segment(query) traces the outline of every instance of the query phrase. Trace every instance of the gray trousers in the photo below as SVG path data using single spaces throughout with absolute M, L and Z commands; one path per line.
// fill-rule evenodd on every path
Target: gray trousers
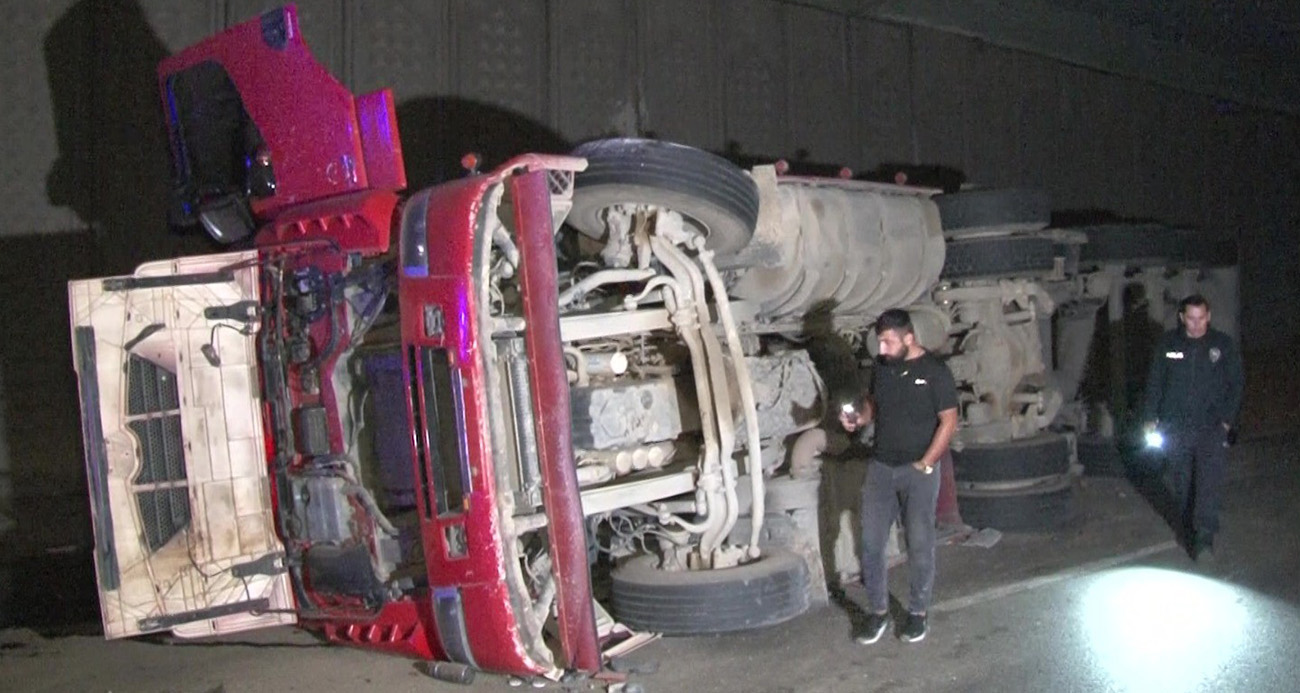
M 886 548 L 891 526 L 901 512 L 907 547 L 910 590 L 908 609 L 910 613 L 925 613 L 930 603 L 935 573 L 936 507 L 941 475 L 937 466 L 933 473 L 927 474 L 908 465 L 891 467 L 873 459 L 868 462 L 867 474 L 862 487 L 861 519 L 862 531 L 861 574 L 867 595 L 868 607 L 872 612 L 881 613 L 888 610 L 888 593 Z

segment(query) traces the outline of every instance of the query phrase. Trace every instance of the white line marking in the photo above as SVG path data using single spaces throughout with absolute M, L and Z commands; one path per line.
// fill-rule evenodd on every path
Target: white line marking
M 1107 558 L 1048 575 L 999 586 L 959 598 L 944 601 L 931 607 L 930 612 L 946 612 L 955 611 L 996 600 L 1052 584 L 1080 577 L 1145 557 L 1165 552 L 1178 547 L 1177 541 L 1171 540 L 1125 554 Z

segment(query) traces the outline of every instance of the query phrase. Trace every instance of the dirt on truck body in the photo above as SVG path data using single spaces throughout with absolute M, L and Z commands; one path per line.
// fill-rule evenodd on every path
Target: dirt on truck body
M 266 13 L 166 59 L 158 74 L 174 157 L 174 221 L 202 226 L 227 252 L 149 263 L 130 276 L 72 282 L 69 293 L 96 538 L 96 563 L 106 637 L 165 631 L 193 637 L 295 622 L 339 643 L 520 676 L 609 675 L 603 657 L 633 630 L 671 635 L 725 632 L 779 623 L 827 602 L 828 573 L 852 572 L 854 546 L 824 558 L 820 547 L 841 521 L 820 488 L 828 415 L 857 390 L 874 345 L 871 323 L 886 308 L 907 307 L 923 346 L 945 357 L 959 384 L 962 422 L 955 446 L 960 499 L 971 525 L 1051 526 L 1068 518 L 1077 438 L 1114 431 L 1083 386 L 1097 312 L 1136 277 L 1128 257 L 1088 258 L 1089 232 L 1047 229 L 1048 202 L 1032 191 L 940 191 L 846 179 L 778 175 L 773 165 L 744 170 L 710 153 L 669 142 L 626 138 L 588 142 L 565 154 L 524 154 L 491 171 L 408 193 L 391 92 L 352 96 L 310 56 L 292 6 Z M 1207 281 L 1201 267 L 1140 266 L 1153 288 Z

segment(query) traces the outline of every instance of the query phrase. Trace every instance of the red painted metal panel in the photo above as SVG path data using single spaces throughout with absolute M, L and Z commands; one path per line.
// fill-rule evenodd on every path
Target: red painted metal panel
M 441 276 L 469 281 L 472 269 L 473 235 L 482 203 L 482 195 L 492 182 L 485 176 L 462 179 L 437 186 L 430 191 L 426 218 L 429 230 L 429 251 L 428 273 L 430 277 Z M 448 292 L 447 297 L 454 296 Z
M 407 181 L 392 89 L 383 89 L 356 98 L 356 106 L 365 166 L 371 188 L 397 191 L 406 188 Z
M 364 162 L 353 96 L 312 55 L 302 38 L 294 6 L 283 7 L 283 45 L 278 48 L 265 40 L 262 19 L 247 21 L 162 61 L 157 68 L 165 113 L 169 111 L 167 81 L 169 76 L 206 61 L 219 62 L 238 89 L 250 118 L 256 123 L 267 145 L 275 172 L 277 186 L 274 195 L 253 201 L 253 211 L 265 219 L 292 205 L 367 188 L 369 184 Z
M 545 168 L 578 169 L 584 162 L 573 158 L 529 155 L 514 160 L 491 174 L 465 178 L 430 189 L 426 215 L 429 255 L 428 276 L 399 275 L 403 346 L 447 348 L 452 366 L 460 376 L 462 387 L 464 446 L 471 474 L 464 512 L 445 517 L 429 516 L 421 525 L 430 587 L 458 587 L 467 618 L 468 646 L 479 668 L 521 674 L 542 674 L 546 668 L 530 655 L 524 645 L 519 617 L 505 582 L 505 551 L 497 510 L 497 500 L 483 358 L 480 344 L 489 337 L 480 333 L 477 318 L 478 304 L 486 290 L 475 284 L 474 249 L 486 194 L 516 171 L 535 171 L 545 194 Z M 464 524 L 469 552 L 462 558 L 449 558 L 442 529 L 451 524 Z M 442 334 L 430 336 L 425 331 L 424 306 L 439 306 L 444 317 Z M 576 541 L 583 547 L 580 578 L 562 574 L 560 580 L 581 580 L 590 612 L 584 541 L 580 516 Z M 578 507 L 576 482 L 566 503 L 557 495 L 557 507 Z M 550 239 L 549 197 L 543 225 L 545 238 Z M 597 657 L 591 670 L 599 669 L 593 629 L 591 645 Z M 549 302 L 554 312 L 556 292 L 552 285 Z M 553 275 L 556 259 L 549 257 L 549 267 Z M 419 501 L 427 508 L 432 499 L 423 498 Z
M 464 605 L 469 649 L 480 668 L 519 674 L 541 674 L 545 670 L 524 648 L 519 621 L 505 586 L 504 551 L 497 513 L 483 366 L 476 315 L 478 294 L 474 288 L 473 259 L 474 239 L 484 195 L 500 178 L 476 176 L 438 186 L 430 191 L 426 217 L 429 253 L 429 277 L 399 276 L 403 347 L 441 347 L 448 350 L 452 368 L 459 374 L 462 385 L 464 447 L 471 475 L 463 513 L 443 518 L 426 510 L 421 526 L 430 587 L 459 587 Z M 449 558 L 442 529 L 448 524 L 465 524 L 468 553 L 464 558 Z M 437 306 L 444 314 L 443 332 L 439 335 L 425 334 L 424 307 Z M 423 494 L 419 501 L 423 509 L 429 508 L 433 499 Z M 429 450 L 427 431 L 415 431 Z M 415 460 L 416 478 L 420 478 L 419 459 Z
M 427 594 L 417 599 L 407 599 L 385 604 L 377 615 L 372 618 L 347 619 L 339 618 L 326 620 L 304 619 L 301 623 L 304 627 L 319 631 L 331 642 L 386 652 L 401 656 L 423 659 L 445 659 L 446 655 L 438 641 L 431 602 Z
M 558 286 L 549 191 L 545 171 L 534 171 L 509 178 L 521 259 L 520 275 L 525 321 L 525 345 L 531 367 L 533 404 L 544 484 L 543 491 L 550 527 L 551 556 L 555 566 L 560 637 L 567 667 L 593 672 L 599 671 L 601 658 L 597 642 L 587 559 L 586 535 L 572 450 L 569 393 L 560 336 L 557 298 Z
M 262 246 L 312 239 L 329 239 L 334 241 L 342 252 L 357 252 L 369 255 L 386 253 L 390 245 L 394 227 L 394 214 L 399 200 L 396 194 L 387 190 L 372 190 L 334 197 L 293 207 L 277 216 L 264 226 L 256 238 L 257 245 Z
M 521 675 L 546 673 L 547 669 L 530 656 L 523 645 L 518 617 L 511 605 L 510 595 L 504 581 L 499 580 L 493 583 L 461 586 L 461 594 L 467 619 L 467 628 L 470 648 L 479 667 L 485 670 L 512 673 Z

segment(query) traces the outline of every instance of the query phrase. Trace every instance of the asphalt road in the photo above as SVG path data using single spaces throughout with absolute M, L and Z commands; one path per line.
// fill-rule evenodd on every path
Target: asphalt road
M 1162 518 L 1127 480 L 1085 479 L 1079 492 L 1085 516 L 1067 531 L 1051 535 L 1009 536 L 990 549 L 956 546 L 942 547 L 930 635 L 922 643 L 906 644 L 891 637 L 869 647 L 850 641 L 850 616 L 841 605 L 830 606 L 775 628 L 731 636 L 662 640 L 635 652 L 630 659 L 648 669 L 632 678 L 648 692 L 675 691 L 1158 691 L 1300 691 L 1300 503 L 1300 464 L 1294 436 L 1244 444 L 1235 450 L 1223 533 L 1215 567 L 1197 566 L 1176 547 Z M 322 645 L 301 631 L 281 629 L 246 636 L 178 644 L 161 641 L 106 642 L 94 635 L 50 636 L 27 630 L 0 631 L 0 690 L 189 692 L 382 690 L 427 692 L 518 690 L 521 683 L 482 674 L 470 688 L 424 678 L 409 661 Z M 895 594 L 904 594 L 905 566 L 891 574 Z M 845 597 L 851 603 L 861 596 L 852 588 Z

